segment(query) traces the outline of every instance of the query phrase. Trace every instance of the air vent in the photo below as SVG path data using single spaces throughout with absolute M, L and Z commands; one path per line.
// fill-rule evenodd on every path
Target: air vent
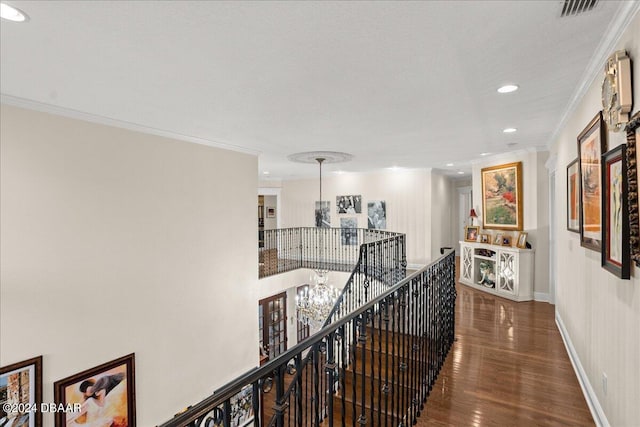
M 564 0 L 562 9 L 561 13 L 561 17 L 574 16 L 593 10 L 597 5 L 599 0 Z

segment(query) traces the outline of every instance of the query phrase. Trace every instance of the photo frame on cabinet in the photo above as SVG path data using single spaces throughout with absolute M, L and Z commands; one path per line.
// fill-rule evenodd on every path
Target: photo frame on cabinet
M 479 226 L 465 226 L 465 241 L 471 242 L 475 242 L 478 240 L 479 230 Z
M 490 235 L 488 234 L 480 234 L 480 243 L 484 243 L 486 244 L 490 243 Z
M 81 411 L 56 412 L 55 417 L 55 426 L 60 427 L 65 427 L 69 425 L 76 425 L 75 421 L 84 416 L 90 411 L 99 411 L 108 412 L 117 425 L 135 426 L 135 396 L 134 353 L 122 357 L 54 382 L 54 402 L 58 405 L 77 405 L 81 407 Z
M 578 148 L 580 196 L 579 204 L 580 232 L 580 242 L 582 246 L 600 252 L 602 245 L 602 233 L 601 229 L 602 209 L 601 187 L 602 183 L 601 164 L 601 156 L 606 150 L 606 135 L 601 112 L 598 112 L 595 116 L 577 137 Z
M 512 246 L 512 237 L 508 235 L 503 235 L 502 242 L 502 246 Z
M 483 219 L 483 229 L 523 230 L 523 204 L 522 181 L 522 162 L 516 162 L 507 164 L 485 168 L 481 169 L 482 187 L 482 201 L 484 214 Z
M 580 233 L 580 222 L 579 213 L 580 209 L 579 178 L 579 166 L 578 157 L 567 166 L 567 230 L 576 233 Z
M 42 399 L 42 355 L 34 358 L 8 365 L 0 368 L 0 404 L 2 408 L 0 412 L 0 425 L 19 425 L 42 427 L 42 413 L 41 409 Z
M 516 245 L 518 248 L 522 248 L 522 249 L 526 248 L 526 244 L 528 233 L 526 232 L 520 232 L 518 236 L 518 237 Z
M 638 266 L 640 266 L 640 230 L 638 190 L 639 176 L 640 170 L 638 166 L 639 155 L 637 147 L 637 143 L 640 131 L 640 111 L 632 116 L 626 127 L 627 149 L 627 167 L 628 189 L 629 227 L 630 251 L 630 259 Z
M 497 233 L 494 238 L 493 243 L 495 245 L 502 245 L 503 241 L 503 234 L 501 233 Z
M 626 146 L 623 144 L 602 155 L 602 204 L 603 208 L 602 233 L 603 243 L 601 255 L 602 265 L 605 269 L 622 279 L 630 279 L 630 260 L 628 200 L 626 196 L 628 192 L 627 177 Z

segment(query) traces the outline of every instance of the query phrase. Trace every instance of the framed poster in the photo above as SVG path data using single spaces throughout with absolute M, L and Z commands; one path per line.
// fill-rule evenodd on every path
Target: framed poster
M 567 230 L 577 233 L 580 233 L 579 210 L 579 200 L 580 202 L 579 193 L 579 168 L 578 157 L 567 166 Z
M 523 230 L 522 162 L 518 162 L 491 167 L 481 169 L 482 187 L 482 196 L 483 210 L 485 213 L 483 217 L 483 228 L 488 229 L 515 230 Z
M 134 353 L 73 375 L 54 383 L 54 402 L 58 405 L 79 407 L 79 410 L 75 410 L 64 413 L 60 412 L 56 413 L 55 425 L 59 427 L 81 425 L 115 425 L 121 427 L 136 427 L 135 412 Z
M 341 234 L 341 245 L 358 245 L 357 217 L 348 218 L 340 218 Z
M 34 358 L 26 360 L 0 368 L 0 425 L 38 427 L 42 427 L 42 413 L 41 409 L 42 399 L 42 355 Z
M 386 229 L 386 201 L 373 201 L 368 203 L 368 209 L 367 213 L 368 217 L 368 229 Z
M 580 180 L 580 198 L 579 202 L 580 234 L 581 246 L 597 251 L 601 251 L 602 242 L 601 229 L 601 215 L 602 211 L 601 200 L 601 156 L 606 150 L 606 136 L 600 111 L 577 137 Z
M 315 226 L 323 228 L 331 228 L 330 207 L 330 201 L 315 201 Z
M 628 200 L 626 196 L 628 192 L 627 179 L 626 146 L 621 145 L 602 155 L 603 166 L 602 181 L 602 201 L 603 211 L 602 232 L 603 244 L 601 254 L 602 266 L 621 279 L 630 279 L 630 261 Z
M 627 146 L 627 167 L 628 189 L 629 227 L 630 244 L 631 258 L 637 266 L 640 266 L 640 233 L 639 214 L 638 187 L 640 172 L 638 165 L 639 156 L 637 148 L 637 144 L 640 127 L 640 111 L 633 115 L 626 128 Z
M 336 205 L 338 214 L 358 214 L 362 212 L 362 195 L 347 195 L 345 196 L 336 196 Z

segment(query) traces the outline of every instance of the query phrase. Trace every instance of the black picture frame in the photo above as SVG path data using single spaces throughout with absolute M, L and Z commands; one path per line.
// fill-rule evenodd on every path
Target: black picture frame
M 578 157 L 567 165 L 567 230 L 576 233 L 580 233 L 580 195 L 579 186 L 580 182 Z
M 630 279 L 629 216 L 628 209 L 628 189 L 626 145 L 623 144 L 603 154 L 602 159 L 602 239 L 601 264 L 603 268 L 622 279 Z
M 626 127 L 627 153 L 628 200 L 629 216 L 629 234 L 631 258 L 635 265 L 640 267 L 640 217 L 638 191 L 638 164 L 637 135 L 640 129 L 640 112 L 636 112 L 629 121 Z
M 606 133 L 601 111 L 600 110 L 584 129 L 577 138 L 580 184 L 579 188 L 580 200 L 580 246 L 599 252 L 602 246 L 602 187 L 602 181 L 601 164 L 602 154 L 607 151 Z

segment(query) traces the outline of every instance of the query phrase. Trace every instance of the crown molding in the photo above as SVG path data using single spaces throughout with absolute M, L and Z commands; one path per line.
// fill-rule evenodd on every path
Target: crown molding
M 233 151 L 257 156 L 262 153 L 259 151 L 194 136 L 182 134 L 162 129 L 155 128 L 134 123 L 111 118 L 88 113 L 63 107 L 4 94 L 0 94 L 0 103 L 12 106 L 51 114 L 84 121 L 138 132 L 193 143 Z
M 574 112 L 580 102 L 583 98 L 594 81 L 601 73 L 606 60 L 617 44 L 637 13 L 640 9 L 640 2 L 636 1 L 626 1 L 621 3 L 617 11 L 606 30 L 605 35 L 592 56 L 576 90 L 570 100 L 558 124 L 549 139 L 546 145 L 548 150 L 556 139 L 561 131 L 565 126 L 568 119 Z

